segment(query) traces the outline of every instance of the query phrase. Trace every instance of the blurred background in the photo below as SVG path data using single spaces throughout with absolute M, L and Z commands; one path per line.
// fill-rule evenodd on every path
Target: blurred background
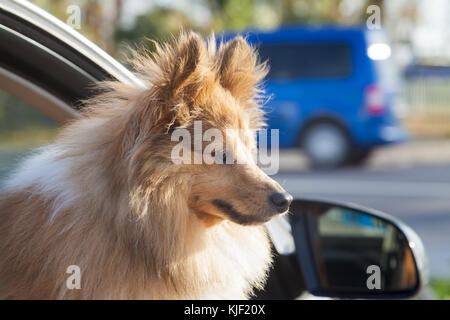
M 230 35 L 243 32 L 259 48 L 263 59 L 268 59 L 272 67 L 265 88 L 272 97 L 268 104 L 270 128 L 280 128 L 280 171 L 275 177 L 292 195 L 354 202 L 387 212 L 399 218 L 416 230 L 423 240 L 429 257 L 432 284 L 440 298 L 450 297 L 450 0 L 391 0 L 387 1 L 351 0 L 177 0 L 32 0 L 39 6 L 65 22 L 69 19 L 68 7 L 75 5 L 81 9 L 81 21 L 77 30 L 123 63 L 129 48 L 141 46 L 145 38 L 162 41 L 182 29 L 192 29 L 205 35 L 212 33 Z M 5 174 L 18 153 L 48 142 L 54 135 L 59 126 L 7 94 L 0 92 L 0 177 Z M 300 62 L 296 52 L 303 52 L 304 68 L 298 67 Z M 346 129 L 337 119 L 353 124 Z M 323 98 L 331 105 L 324 111 Z M 303 72 L 308 65 L 313 70 L 309 73 Z M 320 54 L 316 52 L 331 52 L 335 55 Z M 294 65 L 300 70 L 296 77 Z M 319 71 L 327 66 L 327 73 Z

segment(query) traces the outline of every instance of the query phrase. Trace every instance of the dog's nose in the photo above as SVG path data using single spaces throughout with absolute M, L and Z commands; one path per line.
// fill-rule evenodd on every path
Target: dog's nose
M 286 193 L 275 193 L 273 194 L 269 197 L 272 204 L 276 207 L 277 211 L 281 213 L 287 211 L 293 199 L 293 198 L 289 193 L 285 192 Z

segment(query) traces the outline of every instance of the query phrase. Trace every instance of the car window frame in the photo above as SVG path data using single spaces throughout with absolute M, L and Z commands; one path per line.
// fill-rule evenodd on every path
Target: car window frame
M 1 90 L 13 96 L 40 112 L 44 114 L 51 119 L 62 125 L 72 119 L 76 119 L 81 117 L 80 113 L 75 110 L 70 104 L 60 99 L 52 93 L 30 81 L 7 69 L 0 67 L 0 90 Z

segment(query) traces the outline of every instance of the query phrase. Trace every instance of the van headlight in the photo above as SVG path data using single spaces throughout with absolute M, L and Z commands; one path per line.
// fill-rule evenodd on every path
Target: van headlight
M 388 59 L 391 55 L 391 48 L 388 44 L 384 43 L 374 43 L 368 46 L 367 52 L 368 56 L 373 60 L 383 60 Z

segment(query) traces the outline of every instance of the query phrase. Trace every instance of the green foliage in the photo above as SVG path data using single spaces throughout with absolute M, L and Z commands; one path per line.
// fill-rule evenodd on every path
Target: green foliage
M 0 91 L 0 147 L 30 146 L 37 145 L 41 143 L 47 142 L 50 137 L 54 135 L 59 125 L 38 111 L 34 109 L 12 96 Z
M 193 0 L 192 3 L 202 4 L 207 7 L 211 17 L 206 25 L 188 17 L 188 12 L 180 11 L 169 6 L 169 1 L 167 7 L 155 6 L 149 11 L 137 17 L 134 24 L 130 29 L 124 30 L 119 25 L 116 34 L 115 40 L 130 43 L 138 43 L 145 37 L 160 40 L 167 38 L 171 34 L 178 32 L 180 28 L 197 30 L 205 34 L 213 31 L 217 33 L 225 30 L 238 31 L 250 28 L 269 29 L 283 24 L 300 23 L 315 23 L 360 24 L 364 22 L 366 17 L 365 6 L 358 12 L 350 14 L 340 7 L 343 0 L 282 0 L 278 1 L 262 0 Z M 382 4 L 382 0 L 365 0 L 366 3 L 375 2 Z
M 68 18 L 67 7 L 71 5 L 80 5 L 82 16 L 82 27 L 78 31 L 113 55 L 120 55 L 116 48 L 124 43 L 133 46 L 142 43 L 143 38 L 148 38 L 160 41 L 166 39 L 170 34 L 177 33 L 181 28 L 192 29 L 205 34 L 213 31 L 217 33 L 225 30 L 238 31 L 250 28 L 271 29 L 283 24 L 300 23 L 318 23 L 359 24 L 364 22 L 367 16 L 365 10 L 369 4 L 377 4 L 383 7 L 383 0 L 363 0 L 362 6 L 357 11 L 350 14 L 340 5 L 345 1 L 348 6 L 349 0 L 190 0 L 185 7 L 176 6 L 177 1 L 153 1 L 147 12 L 143 12 L 134 19 L 134 23 L 130 26 L 124 27 L 119 23 L 120 17 L 124 12 L 123 8 L 136 3 L 126 0 L 103 1 L 99 0 L 30 0 L 65 22 Z M 193 18 L 198 7 L 208 10 L 209 14 L 207 19 Z
M 213 21 L 214 29 L 217 30 L 241 30 L 249 27 L 255 25 L 254 5 L 254 1 L 250 0 L 229 0 L 227 1 L 223 1 L 221 11 L 216 13 Z
M 430 281 L 430 285 L 439 299 L 441 299 L 450 300 L 450 279 L 434 279 Z
M 0 91 L 0 135 L 8 131 L 19 129 L 31 125 L 39 125 L 45 127 L 55 127 L 56 123 L 38 111 L 34 109 L 12 96 Z
M 156 8 L 156 9 L 138 16 L 132 28 L 127 30 L 119 28 L 115 34 L 115 40 L 119 42 L 125 42 L 130 45 L 133 44 L 140 43 L 146 38 L 157 40 L 164 40 L 171 34 L 175 34 L 183 28 L 188 29 L 196 28 L 190 20 L 183 12 L 167 8 Z

